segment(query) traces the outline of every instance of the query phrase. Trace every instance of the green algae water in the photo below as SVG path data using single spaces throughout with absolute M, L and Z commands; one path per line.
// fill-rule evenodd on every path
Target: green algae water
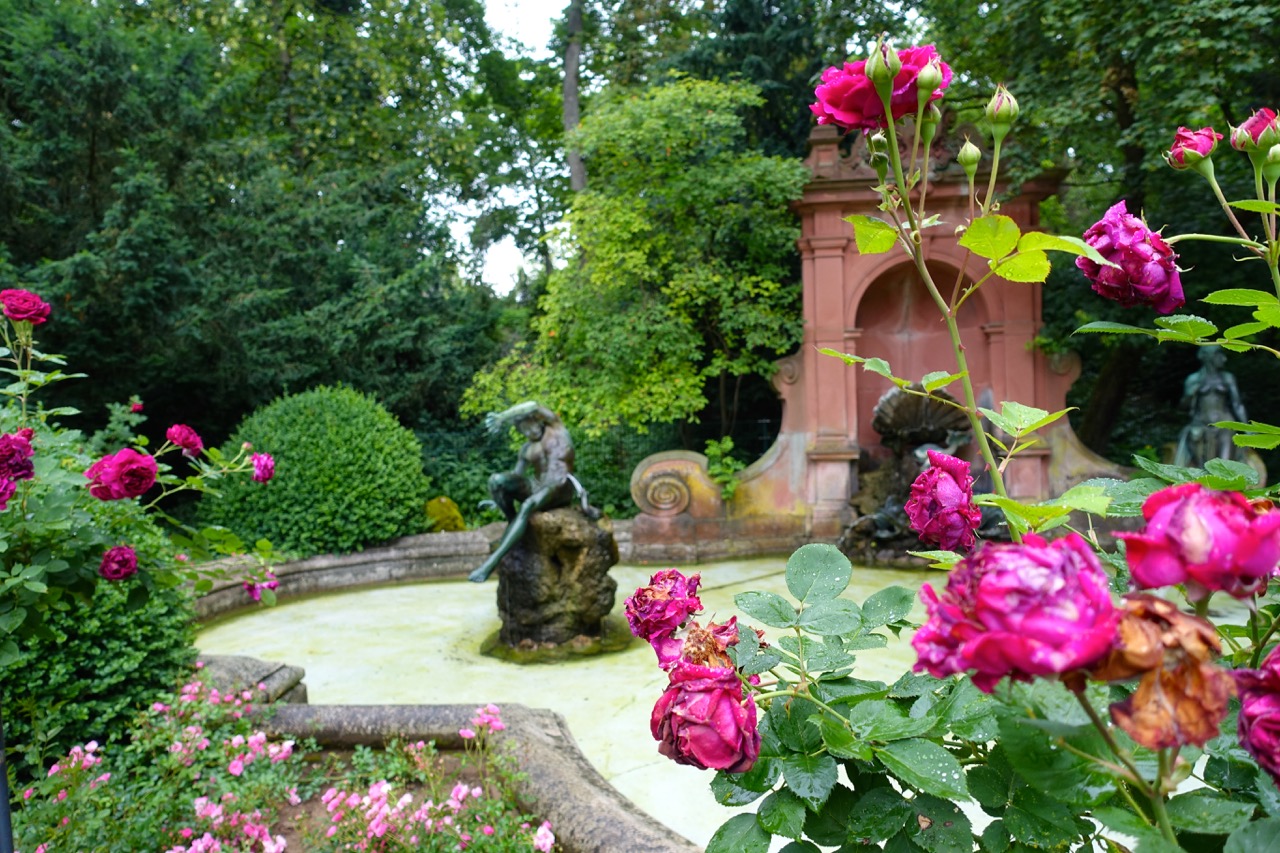
M 476 584 L 463 580 L 405 584 L 321 594 L 248 611 L 207 624 L 198 634 L 197 645 L 203 654 L 244 655 L 301 666 L 312 704 L 518 704 L 551 709 L 565 717 L 583 753 L 616 789 L 658 820 L 702 846 L 734 812 L 716 803 L 708 787 L 713 773 L 675 764 L 659 755 L 649 729 L 650 712 L 667 683 L 648 644 L 636 642 L 624 651 L 537 665 L 520 665 L 481 654 L 481 644 L 499 628 L 494 583 Z M 703 576 L 699 592 L 706 614 L 699 619 L 722 621 L 737 613 L 733 595 L 752 589 L 785 594 L 785 556 L 708 563 L 679 569 Z M 916 588 L 931 578 L 937 587 L 946 575 L 921 571 L 855 568 L 846 597 L 859 602 L 888 585 Z M 888 648 L 858 653 L 857 677 L 892 682 L 915 662 L 909 642 L 891 639 Z M 621 617 L 623 600 L 658 568 L 620 565 L 610 570 L 619 587 L 613 618 Z

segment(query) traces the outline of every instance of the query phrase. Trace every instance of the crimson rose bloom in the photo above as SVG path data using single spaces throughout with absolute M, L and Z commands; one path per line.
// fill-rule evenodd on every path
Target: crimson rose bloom
M 1254 112 L 1242 125 L 1233 129 L 1230 140 L 1232 147 L 1242 151 L 1265 151 L 1275 144 L 1280 143 L 1280 120 L 1273 109 L 1263 108 Z
M 1280 787 L 1280 646 L 1271 652 L 1263 662 L 1260 670 L 1237 670 L 1233 672 L 1242 705 L 1238 717 L 1238 736 L 1241 744 Z
M 183 424 L 174 424 L 166 432 L 167 440 L 182 449 L 184 454 L 190 457 L 194 457 L 200 453 L 203 448 L 202 440 L 193 428 Z
M 1140 589 L 1185 584 L 1189 599 L 1200 600 L 1218 589 L 1238 598 L 1246 598 L 1265 588 L 1280 562 L 1280 511 L 1259 512 L 1240 493 L 1212 491 L 1197 483 L 1184 483 L 1153 493 L 1143 504 L 1143 515 L 1148 525 L 1143 533 L 1117 533 L 1126 542 L 1126 557 L 1135 586 Z
M 754 699 L 743 693 L 741 680 L 733 667 L 709 667 L 685 662 L 677 665 L 670 675 L 669 686 L 654 707 L 651 717 L 651 732 L 659 744 L 659 752 L 678 763 L 736 773 L 744 772 L 752 767 L 759 755 L 760 743 Z
M 12 321 L 26 321 L 38 326 L 46 321 L 52 308 L 36 295 L 24 289 L 6 289 L 0 291 L 0 303 L 3 307 L 3 314 Z
M 29 429 L 21 429 L 17 433 L 0 435 L 0 477 L 12 480 L 31 479 L 33 475 L 33 464 L 30 457 L 35 453 L 29 441 L 33 432 Z
M 814 89 L 817 101 L 809 107 L 820 124 L 833 124 L 845 130 L 860 129 L 866 131 L 886 128 L 890 120 L 886 118 L 883 102 L 865 71 L 866 60 L 830 68 L 822 74 L 822 83 Z M 893 120 L 916 114 L 918 106 L 917 77 L 923 68 L 936 61 L 942 74 L 942 81 L 929 98 L 930 102 L 942 97 L 952 78 L 951 68 L 940 59 L 933 45 L 906 48 L 897 52 L 902 65 L 894 80 L 889 105 Z
M 1123 199 L 1107 211 L 1103 218 L 1088 229 L 1083 235 L 1086 242 L 1117 267 L 1104 267 L 1084 256 L 1076 258 L 1076 265 L 1092 283 L 1095 292 L 1124 306 L 1149 305 L 1161 314 L 1168 314 L 1185 303 L 1174 252 L 1157 233 L 1151 231 L 1141 219 L 1128 213 Z
M 920 592 L 929 616 L 911 642 L 919 657 L 914 669 L 939 677 L 974 669 L 973 684 L 985 692 L 991 692 L 1004 675 L 1024 681 L 1084 668 L 1100 659 L 1110 649 L 1122 614 L 1111 602 L 1107 577 L 1093 552 L 1076 533 L 1050 543 L 1038 536 L 1028 533 L 1021 544 L 986 544 L 954 567 L 941 597 L 927 583 Z
M 131 448 L 126 448 L 97 461 L 86 470 L 85 476 L 91 480 L 90 493 L 101 500 L 114 500 L 138 497 L 154 485 L 157 474 L 157 466 L 154 457 Z
M 252 461 L 254 468 L 252 479 L 257 482 L 264 483 L 268 482 L 273 478 L 275 471 L 275 465 L 273 457 L 269 454 L 261 453 L 256 453 L 252 455 Z
M 133 548 L 126 546 L 116 546 L 109 549 L 102 558 L 99 570 L 99 574 L 108 581 L 118 581 L 126 579 L 137 572 L 138 563 L 136 553 Z
M 1174 141 L 1166 158 L 1170 165 L 1177 169 L 1187 169 L 1211 155 L 1222 135 L 1214 131 L 1212 127 L 1205 127 L 1196 131 L 1180 126 L 1176 132 Z
M 664 569 L 653 574 L 648 585 L 637 589 L 625 602 L 625 613 L 633 635 L 649 642 L 659 639 L 669 637 L 685 623 L 690 615 L 701 611 L 702 605 L 696 593 L 700 580 L 699 573 L 688 577 L 674 569 Z
M 943 453 L 927 450 L 930 466 L 918 476 L 911 486 L 911 495 L 904 507 L 912 527 L 924 542 L 939 545 L 942 549 L 966 551 L 972 548 L 976 541 L 975 530 L 981 525 L 981 511 L 972 503 L 974 482 L 968 462 Z
M 6 510 L 8 506 L 8 502 L 14 495 L 17 489 L 17 485 L 15 481 L 7 479 L 0 479 L 0 511 Z

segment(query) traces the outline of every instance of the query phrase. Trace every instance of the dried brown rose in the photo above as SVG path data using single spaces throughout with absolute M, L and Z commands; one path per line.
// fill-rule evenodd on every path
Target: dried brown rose
M 1127 699 L 1110 706 L 1112 720 L 1142 746 L 1155 749 L 1191 743 L 1201 746 L 1218 733 L 1230 699 L 1235 693 L 1235 684 L 1229 673 L 1212 662 L 1220 655 L 1221 647 L 1214 627 L 1203 619 L 1183 613 L 1173 603 L 1149 594 L 1130 594 L 1123 601 L 1125 616 L 1121 619 L 1114 648 L 1089 674 L 1097 681 L 1119 681 L 1141 675 L 1137 690 Z

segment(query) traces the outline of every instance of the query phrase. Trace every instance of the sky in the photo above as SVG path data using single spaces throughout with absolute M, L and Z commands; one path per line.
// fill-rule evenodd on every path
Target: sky
M 552 35 L 554 19 L 559 19 L 568 0 L 486 0 L 486 20 L 493 29 L 524 44 L 532 56 L 543 57 L 550 55 L 546 47 Z M 512 240 L 508 238 L 495 245 L 485 256 L 482 278 L 499 293 L 508 293 L 514 285 L 517 272 L 526 262 Z

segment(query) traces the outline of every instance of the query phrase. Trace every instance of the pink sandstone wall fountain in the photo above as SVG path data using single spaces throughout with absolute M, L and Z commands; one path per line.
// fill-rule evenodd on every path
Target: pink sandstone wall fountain
M 643 460 L 633 473 L 631 492 L 641 510 L 631 529 L 636 560 L 694 562 L 747 553 L 784 552 L 810 541 L 835 541 L 854 516 L 849 499 L 859 489 L 859 472 L 873 469 L 890 455 L 871 426 L 872 409 L 891 382 L 817 351 L 821 348 L 888 360 L 896 375 L 914 378 L 955 364 L 946 330 L 908 258 L 901 252 L 864 256 L 857 253 L 847 215 L 877 213 L 876 176 L 865 160 L 865 145 L 858 135 L 847 154 L 834 127 L 815 127 L 806 161 L 813 177 L 795 208 L 802 221 L 804 339 L 799 351 L 781 360 L 773 382 L 784 402 L 780 432 L 772 448 L 743 472 L 733 501 L 726 503 L 707 474 L 705 456 L 683 450 L 660 453 Z M 1041 322 L 1041 286 L 997 281 L 987 283 L 964 306 L 959 320 L 977 392 L 988 406 L 1012 399 L 1054 412 L 1065 407 L 1065 394 L 1079 372 L 1079 361 L 1070 356 L 1050 357 L 1031 346 Z M 1044 433 L 1042 444 L 1013 460 L 1006 478 L 1012 496 L 1029 499 L 1050 497 L 1091 476 L 1116 476 L 1117 468 L 1084 448 L 1064 419 Z M 931 272 L 938 281 L 954 281 L 958 272 L 973 281 L 986 272 L 985 261 L 957 246 L 953 224 L 963 222 L 967 208 L 963 175 L 945 151 L 934 161 L 928 208 L 947 224 L 924 231 Z M 1051 181 L 1023 185 L 1021 193 L 1000 208 L 1024 230 L 1038 227 L 1038 203 L 1057 189 Z

